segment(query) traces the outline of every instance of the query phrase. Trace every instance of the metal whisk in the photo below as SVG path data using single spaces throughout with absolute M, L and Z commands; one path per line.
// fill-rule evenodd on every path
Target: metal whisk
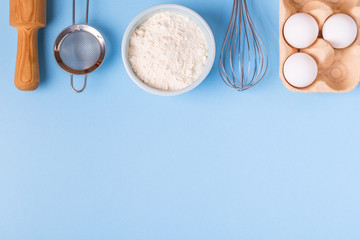
M 263 80 L 268 70 L 268 54 L 265 46 L 251 18 L 247 4 L 247 0 L 234 0 L 230 23 L 227 31 L 220 58 L 220 62 L 219 66 L 220 70 L 220 74 L 224 82 L 230 87 L 240 91 L 244 91 L 258 84 L 262 80 Z

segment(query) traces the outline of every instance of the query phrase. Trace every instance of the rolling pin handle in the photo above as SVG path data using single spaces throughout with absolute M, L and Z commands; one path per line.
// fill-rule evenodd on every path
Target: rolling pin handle
M 17 26 L 18 36 L 18 46 L 16 63 L 15 76 L 15 84 L 18 89 L 24 91 L 31 91 L 36 90 L 39 85 L 40 81 L 39 66 L 38 55 L 38 51 L 37 34 L 40 27 L 34 26 Z

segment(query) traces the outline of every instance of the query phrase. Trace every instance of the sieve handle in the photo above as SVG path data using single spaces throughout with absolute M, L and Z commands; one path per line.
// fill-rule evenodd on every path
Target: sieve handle
M 73 74 L 71 74 L 71 79 L 70 77 L 71 81 L 71 86 L 73 90 L 77 93 L 80 93 L 84 91 L 86 87 L 87 83 L 87 73 L 85 76 L 83 88 L 79 90 L 75 89 L 74 85 L 73 84 Z
M 34 26 L 17 26 L 18 35 L 18 39 L 17 54 L 15 74 L 15 84 L 18 89 L 24 91 L 31 91 L 35 90 L 39 85 L 40 81 L 39 70 L 38 51 L 37 38 L 37 34 L 40 27 Z

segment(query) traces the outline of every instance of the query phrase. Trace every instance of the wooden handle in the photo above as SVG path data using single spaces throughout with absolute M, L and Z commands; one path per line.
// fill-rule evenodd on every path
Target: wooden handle
M 39 86 L 40 80 L 39 70 L 38 53 L 37 34 L 40 27 L 34 26 L 28 26 L 17 26 L 18 36 L 18 44 L 16 65 L 15 74 L 15 84 L 18 89 L 24 91 L 31 91 L 35 90 Z

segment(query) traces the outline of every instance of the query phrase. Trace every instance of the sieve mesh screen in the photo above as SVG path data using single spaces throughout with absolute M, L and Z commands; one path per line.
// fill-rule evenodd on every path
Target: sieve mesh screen
M 75 70 L 85 70 L 95 65 L 99 58 L 101 53 L 101 48 L 99 43 L 95 37 L 89 33 L 85 32 L 75 32 L 68 35 L 63 41 L 60 47 L 60 56 L 63 62 L 69 67 Z

